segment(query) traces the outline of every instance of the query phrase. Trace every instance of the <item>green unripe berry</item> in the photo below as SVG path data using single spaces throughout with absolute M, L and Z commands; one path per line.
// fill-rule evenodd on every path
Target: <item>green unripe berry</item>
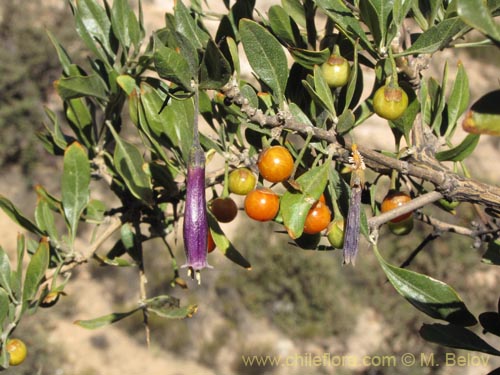
M 385 119 L 390 120 L 396 120 L 402 116 L 408 106 L 408 96 L 404 90 L 399 87 L 394 87 L 390 85 L 385 85 L 376 90 L 373 100 L 373 107 L 376 114 Z
M 321 65 L 321 71 L 324 79 L 329 86 L 329 87 L 334 88 L 341 87 L 346 85 L 349 79 L 350 73 L 351 68 L 348 61 L 343 57 L 336 54 L 332 54 L 326 62 Z

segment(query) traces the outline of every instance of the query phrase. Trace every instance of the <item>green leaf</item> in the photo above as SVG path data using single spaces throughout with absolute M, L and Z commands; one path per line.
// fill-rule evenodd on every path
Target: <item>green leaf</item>
M 387 277 L 397 292 L 418 309 L 433 318 L 447 321 L 451 323 L 463 326 L 470 326 L 476 324 L 477 320 L 469 311 L 456 292 L 449 285 L 425 275 L 391 265 L 384 260 L 374 245 L 374 250 L 380 264 Z
M 46 232 L 49 237 L 51 241 L 57 243 L 59 238 L 55 222 L 54 214 L 51 208 L 49 203 L 43 197 L 39 197 L 35 211 L 35 219 L 37 224 L 40 229 Z
M 78 0 L 76 3 L 76 8 L 72 6 L 75 17 L 77 31 L 86 45 L 91 50 L 105 62 L 109 62 L 115 55 L 111 47 L 110 41 L 111 29 L 111 23 L 104 8 L 95 0 Z
M 305 29 L 307 25 L 304 8 L 302 2 L 299 0 L 282 0 L 281 3 L 287 14 L 289 14 L 292 19 L 300 26 Z
M 469 91 L 469 83 L 467 75 L 463 65 L 459 62 L 456 78 L 455 78 L 447 104 L 447 111 L 448 123 L 452 128 L 456 123 L 461 115 L 465 112 L 469 103 L 470 94 Z
M 87 148 L 91 149 L 94 143 L 93 138 L 93 120 L 91 112 L 84 98 L 75 98 L 65 102 L 66 116 L 70 126 L 77 138 L 79 142 L 83 143 Z
M 8 315 L 10 302 L 9 297 L 6 291 L 5 290 L 0 288 L 0 333 L 1 333 L 4 321 L 5 319 Z
M 49 259 L 50 253 L 48 240 L 45 236 L 39 243 L 38 248 L 31 258 L 26 271 L 23 289 L 23 311 L 27 308 L 30 301 L 34 299 L 38 291 L 39 286 L 49 265 Z
M 138 148 L 122 139 L 111 125 L 108 126 L 116 142 L 116 145 L 114 153 L 114 163 L 118 172 L 123 179 L 131 194 L 137 198 L 150 205 L 152 201 L 152 186 L 150 176 L 144 171 L 145 162 Z
M 327 48 L 320 51 L 315 51 L 299 48 L 289 47 L 288 50 L 292 56 L 295 62 L 296 62 L 307 69 L 313 70 L 315 65 L 320 65 L 326 61 L 330 55 L 331 51 Z
M 30 232 L 42 236 L 44 231 L 41 230 L 32 222 L 21 213 L 18 210 L 11 201 L 4 197 L 5 196 L 0 195 L 0 207 L 12 220 L 23 228 Z
M 204 48 L 209 39 L 209 35 L 197 25 L 195 21 L 191 15 L 189 9 L 185 6 L 181 0 L 176 0 L 174 9 L 175 17 L 175 30 L 180 34 L 184 36 L 193 43 L 196 49 L 200 49 Z
M 369 52 L 376 56 L 376 54 L 372 44 L 368 38 L 359 21 L 349 8 L 346 6 L 344 1 L 340 0 L 314 0 L 320 9 L 330 18 L 334 21 L 339 29 L 351 42 L 354 45 L 359 38 L 361 46 Z
M 337 125 L 336 130 L 339 134 L 344 134 L 351 130 L 355 125 L 355 117 L 352 111 L 348 109 L 338 117 L 338 121 Z
M 11 276 L 11 271 L 10 262 L 7 254 L 1 246 L 0 247 L 0 287 L 2 288 L 10 294 L 12 293 L 10 284 Z M 1 288 L 0 291 L 2 290 Z
M 81 215 L 89 200 L 90 192 L 90 177 L 91 173 L 90 166 L 86 150 L 77 142 L 73 142 L 65 151 L 63 165 L 63 172 L 61 185 L 62 197 L 62 204 L 65 216 L 70 229 L 71 239 L 74 240 Z
M 127 95 L 131 95 L 137 88 L 136 83 L 134 78 L 128 75 L 119 75 L 116 80 L 118 84 Z
M 140 104 L 144 119 L 148 128 L 156 135 L 159 142 L 171 148 L 180 150 L 184 160 L 187 164 L 193 137 L 194 106 L 192 99 L 180 100 L 170 98 L 165 106 L 163 103 L 167 100 L 167 96 L 160 90 L 144 82 L 141 85 Z
M 117 38 L 124 50 L 128 51 L 132 43 L 137 47 L 140 39 L 139 23 L 127 0 L 114 0 L 111 9 L 111 21 L 113 33 Z
M 314 88 L 316 93 L 320 99 L 322 104 L 324 102 L 325 107 L 332 116 L 336 116 L 336 110 L 335 112 L 334 102 L 331 90 L 323 76 L 320 66 L 314 66 Z
M 153 57 L 156 70 L 160 77 L 171 81 L 183 88 L 186 91 L 192 91 L 191 82 L 193 75 L 191 71 L 191 68 L 187 61 L 183 56 L 173 49 L 165 46 L 160 46 L 155 49 Z
M 87 329 L 96 329 L 119 321 L 125 318 L 142 309 L 143 308 L 139 307 L 129 311 L 120 313 L 113 313 L 93 319 L 87 320 L 77 320 L 73 323 Z
M 190 318 L 196 313 L 197 309 L 197 305 L 189 305 L 184 307 L 180 307 L 179 301 L 177 298 L 165 295 L 161 295 L 153 298 L 146 301 L 147 310 L 156 314 L 161 317 L 172 319 L 179 319 Z
M 431 27 L 419 36 L 413 45 L 408 49 L 397 55 L 401 56 L 413 54 L 431 54 L 447 46 L 458 33 L 462 31 L 466 27 L 459 17 L 452 17 L 441 22 L 435 26 Z
M 487 2 L 480 0 L 457 0 L 457 12 L 461 19 L 470 26 L 478 30 L 484 34 L 499 42 L 500 42 L 500 27 L 493 17 L 490 10 L 487 5 Z
M 59 95 L 64 100 L 88 96 L 92 96 L 101 99 L 106 99 L 108 94 L 105 84 L 101 77 L 97 73 L 92 73 L 94 74 L 86 75 L 64 77 L 56 81 L 55 85 Z
M 289 46 L 304 48 L 306 47 L 306 43 L 305 43 L 295 22 L 288 14 L 283 7 L 278 5 L 274 5 L 269 8 L 268 14 L 270 26 L 272 30 L 275 35 Z
M 293 115 L 294 119 L 308 126 L 313 126 L 313 125 L 309 118 L 300 108 L 296 103 L 292 102 L 290 103 L 289 104 L 289 109 L 291 114 Z
M 465 138 L 459 145 L 451 149 L 439 152 L 435 154 L 437 161 L 461 161 L 465 159 L 473 152 L 477 145 L 479 141 L 480 135 L 476 134 L 468 134 Z
M 219 224 L 213 215 L 209 209 L 207 216 L 210 230 L 215 244 L 218 249 L 230 260 L 240 266 L 246 269 L 251 269 L 251 265 L 232 244 L 227 238 L 221 228 Z
M 288 77 L 288 69 L 286 56 L 281 45 L 272 34 L 256 22 L 246 19 L 242 19 L 239 26 L 242 43 L 245 53 L 252 68 L 260 79 L 272 90 L 280 105 L 284 102 L 286 85 Z
M 63 69 L 63 71 L 65 75 L 69 75 L 70 73 L 70 67 L 72 64 L 71 58 L 67 52 L 52 33 L 47 29 L 46 31 L 49 38 L 51 42 L 55 48 L 58 56 L 59 61 Z
M 280 206 L 280 212 L 283 219 L 284 225 L 290 236 L 293 239 L 299 238 L 302 234 L 305 221 L 308 211 L 319 198 L 324 191 L 328 180 L 329 162 L 325 162 L 324 164 L 310 169 L 294 181 L 300 186 L 300 191 L 295 191 L 289 190 L 284 193 L 281 199 Z
M 381 47 L 386 47 L 386 32 L 389 30 L 390 18 L 394 5 L 394 0 L 365 0 L 359 2 L 359 8 L 361 16 L 372 33 L 375 43 Z
M 84 212 L 85 221 L 88 222 L 100 224 L 105 218 L 105 213 L 107 209 L 106 205 L 101 200 L 92 199 L 88 203 Z
M 491 241 L 488 243 L 488 247 L 481 260 L 482 262 L 487 264 L 500 266 L 500 239 L 496 239 L 496 240 Z
M 409 141 L 410 133 L 413 127 L 414 122 L 416 117 L 420 110 L 420 104 L 413 90 L 405 90 L 408 94 L 409 99 L 409 103 L 407 108 L 401 117 L 393 121 L 389 121 L 390 125 L 398 129 L 404 136 L 407 141 Z
M 231 68 L 228 62 L 218 47 L 213 41 L 209 41 L 206 49 L 200 70 L 200 74 L 199 87 L 202 89 L 219 89 L 227 83 L 231 76 Z
M 486 342 L 477 335 L 468 329 L 450 324 L 451 325 L 435 324 L 424 324 L 419 331 L 421 337 L 428 341 L 444 346 L 454 348 L 480 352 L 489 354 L 491 355 L 500 356 L 500 352 Z

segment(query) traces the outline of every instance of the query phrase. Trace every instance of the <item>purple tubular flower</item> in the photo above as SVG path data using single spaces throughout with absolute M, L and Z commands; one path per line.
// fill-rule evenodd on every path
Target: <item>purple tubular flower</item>
M 183 234 L 187 263 L 182 267 L 189 267 L 188 274 L 193 277 L 195 272 L 198 283 L 200 283 L 199 270 L 212 267 L 207 264 L 207 248 L 208 228 L 207 213 L 205 191 L 205 157 L 202 148 L 198 145 L 194 145 L 191 150 L 189 159 L 186 189 L 186 198 L 184 218 Z

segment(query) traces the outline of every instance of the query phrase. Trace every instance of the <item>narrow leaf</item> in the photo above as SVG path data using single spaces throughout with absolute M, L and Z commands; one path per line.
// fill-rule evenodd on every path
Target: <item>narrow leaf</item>
M 185 36 L 189 40 L 194 44 L 195 48 L 199 49 L 203 48 L 206 44 L 209 38 L 208 34 L 197 25 L 195 21 L 191 15 L 189 10 L 184 4 L 181 0 L 176 0 L 174 9 L 175 17 L 175 28 L 178 33 Z
M 461 161 L 465 159 L 473 152 L 477 145 L 479 141 L 480 135 L 476 134 L 468 134 L 465 138 L 459 145 L 449 150 L 439 152 L 435 155 L 437 160 L 442 161 Z
M 43 198 L 39 198 L 37 204 L 35 211 L 35 218 L 36 222 L 40 229 L 44 230 L 49 237 L 51 241 L 58 241 L 57 227 L 56 229 L 54 214 L 50 207 L 49 203 Z
M 209 226 L 214 242 L 219 250 L 230 260 L 240 266 L 246 269 L 251 269 L 251 265 L 243 256 L 232 244 L 227 238 L 221 228 L 219 224 L 209 209 L 207 215 Z
M 163 296 L 158 296 L 146 301 L 147 306 L 147 310 L 156 314 L 162 317 L 172 319 L 180 319 L 189 318 L 196 313 L 197 309 L 197 305 L 189 305 L 185 307 L 181 307 L 177 298 L 165 295 L 161 295 Z
M 345 4 L 345 2 L 341 0 L 315 0 L 315 2 L 324 13 L 334 21 L 341 32 L 354 44 L 359 38 L 362 47 L 371 53 L 375 53 L 373 45 L 368 38 L 359 21 L 359 20 Z
M 160 143 L 167 147 L 180 150 L 183 160 L 187 163 L 192 142 L 193 136 L 193 131 L 194 107 L 192 99 L 183 100 L 179 100 L 172 98 L 168 99 L 166 95 L 161 90 L 143 82 L 141 88 L 140 104 L 141 104 L 140 112 L 143 116 L 147 126 L 157 137 L 155 137 Z M 168 102 L 164 105 L 166 99 Z
M 218 47 L 213 41 L 209 41 L 207 46 L 205 52 L 202 64 L 200 68 L 200 75 L 199 86 L 203 89 L 219 89 L 228 82 L 231 76 L 231 68 L 228 62 Z
M 459 17 L 454 17 L 445 20 L 436 25 L 428 29 L 418 37 L 414 44 L 410 48 L 399 54 L 399 55 L 422 54 L 431 54 L 447 46 L 458 33 L 467 27 L 460 19 Z
M 76 3 L 76 8 L 74 8 L 76 25 L 77 31 L 88 48 L 92 50 L 97 55 L 101 57 L 103 61 L 107 62 L 110 58 L 114 57 L 114 53 L 111 47 L 110 41 L 111 29 L 111 23 L 104 8 L 95 0 L 78 0 Z
M 130 7 L 128 0 L 114 0 L 111 10 L 111 21 L 113 33 L 117 38 L 124 49 L 128 51 L 132 43 L 132 42 L 137 43 L 139 31 L 139 25 L 134 13 Z
M 101 99 L 106 99 L 108 94 L 105 84 L 101 77 L 94 73 L 95 74 L 65 77 L 61 78 L 55 82 L 55 86 L 59 94 L 63 100 L 71 99 L 88 96 L 92 96 Z
M 300 191 L 293 191 L 289 190 L 285 192 L 281 199 L 280 207 L 280 211 L 283 218 L 284 225 L 292 239 L 296 239 L 302 235 L 305 221 L 308 211 L 319 198 L 324 191 L 328 180 L 329 163 L 327 162 L 322 165 L 309 170 L 302 175 L 295 181 L 300 188 Z
M 451 287 L 444 283 L 431 277 L 408 270 L 396 267 L 386 262 L 374 246 L 375 253 L 387 277 L 397 292 L 418 309 L 428 315 L 436 319 L 441 319 L 462 326 L 470 326 L 476 324 L 477 320 L 469 311 L 458 295 Z
M 272 34 L 267 31 L 264 27 L 253 21 L 246 19 L 242 19 L 239 24 L 242 43 L 246 55 L 252 68 L 258 76 L 271 89 L 281 105 L 285 99 L 284 95 L 288 76 L 288 68 L 285 54 L 281 45 Z
M 0 327 L 4 327 L 4 321 L 7 316 L 9 311 L 10 303 L 9 298 L 7 293 L 4 289 L 0 288 Z
M 10 294 L 11 294 L 10 279 L 11 281 L 11 271 L 10 262 L 6 252 L 4 250 L 0 245 L 0 287 L 2 288 Z M 1 288 L 0 291 L 2 290 Z
M 152 200 L 152 186 L 150 176 L 144 171 L 143 167 L 145 163 L 141 154 L 138 148 L 122 139 L 111 125 L 108 126 L 116 142 L 116 147 L 114 153 L 114 162 L 118 172 L 129 189 L 132 195 L 148 204 L 150 204 Z
M 428 341 L 444 346 L 448 347 L 480 352 L 489 354 L 491 355 L 500 356 L 500 352 L 491 346 L 474 333 L 468 329 L 450 324 L 451 325 L 435 324 L 424 324 L 419 331 L 421 337 Z
M 80 217 L 89 200 L 90 192 L 90 173 L 91 175 L 90 165 L 86 150 L 77 142 L 73 142 L 66 150 L 64 155 L 62 180 L 61 184 L 62 196 L 62 203 L 65 216 L 69 226 L 72 240 L 75 238 L 77 228 Z
M 38 248 L 31 258 L 26 271 L 23 289 L 23 310 L 27 309 L 29 301 L 33 300 L 38 290 L 40 284 L 49 265 L 49 256 L 50 256 L 48 239 L 45 236 L 40 242 Z
M 492 16 L 491 12 L 488 8 L 487 2 L 482 0 L 457 0 L 457 11 L 462 20 L 470 26 L 480 31 L 500 43 L 500 27 L 499 25 Z
M 189 64 L 183 56 L 173 49 L 165 46 L 160 46 L 155 49 L 154 58 L 154 62 L 157 73 L 160 77 L 171 81 L 182 87 L 185 91 L 191 91 L 191 79 L 193 78 Z
M 10 200 L 1 195 L 0 196 L 0 207 L 12 220 L 23 228 L 32 233 L 39 235 L 43 235 L 43 231 L 38 228 L 34 223 L 27 218 L 21 213 L 19 211 Z
M 464 112 L 467 108 L 469 101 L 470 96 L 469 87 L 469 83 L 467 75 L 463 65 L 459 63 L 456 77 L 454 81 L 448 101 L 447 105 L 447 109 L 448 119 L 449 126 L 453 127 L 456 123 L 458 119 Z
M 73 323 L 87 329 L 96 329 L 119 321 L 131 315 L 137 311 L 141 310 L 141 307 L 129 311 L 121 313 L 112 313 L 108 315 L 102 316 L 98 318 L 87 320 L 77 320 Z
M 314 66 L 314 79 L 315 91 L 319 98 L 320 98 L 322 103 L 324 103 L 325 107 L 332 116 L 336 116 L 336 110 L 335 112 L 334 102 L 331 90 L 326 81 L 323 77 L 320 66 Z

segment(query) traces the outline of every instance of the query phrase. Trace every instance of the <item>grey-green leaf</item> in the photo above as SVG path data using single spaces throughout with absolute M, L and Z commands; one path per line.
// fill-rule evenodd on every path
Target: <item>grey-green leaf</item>
M 190 66 L 185 58 L 173 49 L 165 46 L 160 46 L 156 48 L 154 55 L 154 62 L 158 75 L 163 78 L 171 81 L 182 87 L 185 91 L 191 91 L 191 80 L 193 77 Z
M 448 45 L 453 38 L 455 36 L 466 27 L 462 20 L 458 17 L 452 17 L 441 22 L 435 26 L 431 27 L 418 37 L 414 44 L 408 49 L 398 55 L 423 54 L 431 54 Z
M 101 99 L 107 98 L 107 90 L 104 82 L 99 75 L 94 73 L 86 76 L 83 75 L 64 77 L 56 81 L 55 85 L 60 96 L 64 100 L 88 96 L 92 96 Z
M 468 134 L 464 139 L 459 145 L 451 149 L 439 152 L 435 155 L 437 160 L 442 161 L 461 161 L 465 159 L 473 152 L 479 142 L 480 134 Z
M 111 23 L 113 32 L 124 49 L 128 51 L 132 43 L 133 44 L 138 45 L 140 37 L 139 23 L 134 13 L 130 7 L 128 0 L 114 0 L 111 10 Z
M 118 134 L 114 128 L 110 125 L 109 128 L 111 131 L 116 142 L 116 145 L 114 153 L 114 162 L 118 172 L 123 179 L 126 185 L 129 189 L 132 195 L 148 204 L 152 203 L 152 185 L 150 177 L 144 170 L 145 162 L 138 148 L 122 139 Z
M 33 299 L 37 293 L 39 286 L 49 265 L 49 256 L 50 256 L 48 239 L 44 237 L 40 242 L 38 248 L 31 258 L 26 271 L 23 289 L 23 311 L 28 307 L 28 303 Z
M 62 195 L 62 203 L 65 216 L 70 229 L 71 237 L 74 240 L 76 232 L 81 215 L 89 200 L 90 192 L 90 178 L 91 172 L 87 152 L 78 142 L 73 142 L 65 151 L 63 163 L 63 172 L 61 185 Z
M 111 27 L 111 23 L 104 8 L 95 0 L 80 0 L 76 2 L 76 8 L 74 8 L 76 25 L 77 31 L 89 49 L 90 49 L 99 56 L 107 63 L 109 57 L 110 58 L 114 57 L 114 53 L 111 47 L 110 41 Z
M 11 201 L 4 197 L 5 196 L 0 195 L 0 207 L 12 220 L 23 228 L 32 233 L 39 235 L 43 235 L 43 231 L 38 228 L 35 224 L 23 215 Z
M 213 41 L 209 41 L 206 48 L 200 71 L 199 87 L 202 89 L 219 89 L 228 82 L 231 76 L 231 68 L 228 62 L 218 47 Z
M 289 234 L 292 239 L 298 238 L 302 235 L 304 224 L 308 211 L 319 198 L 324 191 L 328 180 L 328 174 L 330 163 L 327 162 L 322 165 L 309 170 L 299 177 L 296 182 L 300 187 L 302 191 L 286 191 L 281 198 L 280 211 L 283 218 L 284 225 Z
M 481 0 L 457 0 L 457 10 L 458 14 L 464 22 L 492 38 L 498 42 L 500 42 L 500 27 L 493 17 L 485 1 Z
M 0 288 L 0 327 L 3 327 L 3 323 L 8 314 L 9 308 L 9 298 L 7 293 L 4 289 Z
M 464 112 L 466 110 L 469 103 L 470 94 L 469 89 L 469 83 L 467 75 L 463 65 L 459 63 L 456 77 L 454 81 L 448 101 L 447 106 L 448 122 L 451 127 L 458 121 L 458 119 Z
M 433 318 L 440 319 L 462 326 L 470 326 L 477 323 L 476 319 L 467 308 L 456 292 L 448 285 L 440 281 L 419 273 L 401 268 L 391 265 L 384 260 L 378 250 L 374 246 L 374 250 L 380 264 L 388 279 L 399 294 L 403 296 L 409 302 L 418 309 Z
M 272 34 L 256 22 L 246 19 L 242 19 L 239 26 L 242 43 L 245 53 L 252 68 L 260 79 L 272 90 L 279 103 L 282 104 L 285 99 L 285 92 L 288 76 L 288 69 L 286 56 L 281 45 Z
M 96 329 L 119 321 L 131 315 L 137 311 L 142 309 L 139 307 L 126 312 L 120 313 L 113 313 L 93 319 L 87 320 L 77 320 L 73 323 L 87 329 Z
M 173 319 L 180 319 L 189 318 L 196 313 L 197 309 L 197 305 L 190 305 L 183 307 L 181 307 L 177 298 L 165 295 L 161 295 L 163 296 L 158 296 L 146 301 L 147 306 L 147 310 L 154 313 L 159 316 L 166 318 Z
M 11 271 L 10 262 L 6 252 L 4 250 L 0 245 L 0 287 L 4 289 L 10 294 L 11 292 L 10 282 L 11 276 Z

